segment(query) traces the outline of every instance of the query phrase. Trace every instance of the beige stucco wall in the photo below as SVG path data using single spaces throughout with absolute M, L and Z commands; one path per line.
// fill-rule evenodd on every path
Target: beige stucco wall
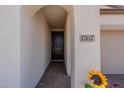
M 101 30 L 124 30 L 124 14 L 101 14 L 100 21 L 100 25 L 101 27 L 100 26 Z
M 81 6 L 75 6 L 74 9 L 74 13 L 75 11 L 74 16 L 75 20 L 74 21 L 75 27 L 74 31 L 75 37 L 74 36 L 75 46 L 75 62 L 74 67 L 75 65 L 75 70 L 74 74 L 75 72 L 74 83 L 75 83 L 73 87 L 79 87 L 83 86 L 83 84 L 87 79 L 87 75 L 90 70 L 100 70 L 100 16 L 99 7 L 97 6 L 83 6 L 79 5 Z M 80 39 L 80 35 L 82 35 L 83 34 L 94 34 L 95 36 L 95 41 L 93 42 L 81 42 Z
M 49 63 L 50 57 L 50 34 L 49 27 L 46 21 L 44 16 L 43 16 L 42 12 L 37 13 L 32 15 L 33 8 L 32 10 L 28 10 L 31 8 L 24 6 L 21 12 L 21 45 L 21 82 L 21 87 L 36 87 L 37 84 L 40 79 L 41 78 Z
M 105 26 L 110 25 L 120 25 L 124 24 L 124 14 L 101 14 L 100 24 L 103 25 L 107 25 Z
M 1 6 L 0 8 L 2 12 L 2 17 L 0 17 L 1 21 L 1 25 L 0 27 L 1 31 L 4 31 L 0 33 L 1 37 L 1 46 L 0 48 L 2 52 L 0 54 L 1 66 L 2 64 L 0 72 L 2 76 L 0 79 L 1 84 L 7 84 L 3 86 L 5 87 L 35 87 L 47 66 L 49 61 L 49 43 L 49 28 L 47 24 L 45 19 L 42 14 L 40 14 L 41 18 L 37 15 L 38 20 L 35 19 L 34 16 L 39 9 L 43 7 L 44 6 L 21 6 L 21 10 L 19 6 Z M 97 6 L 64 6 L 60 5 L 68 12 L 69 17 L 70 15 L 71 24 L 71 62 L 71 81 L 72 87 L 80 87 L 82 86 L 84 81 L 87 80 L 87 72 L 93 69 L 100 70 L 100 25 L 99 20 L 100 16 L 99 11 L 99 7 Z M 94 34 L 95 36 L 95 41 L 93 42 L 81 42 L 79 38 L 80 34 Z M 11 74 L 5 74 L 9 72 Z M 20 56 L 20 52 L 21 50 L 21 54 Z M 4 74 L 2 73 L 5 72 Z
M 20 6 L 0 6 L 0 12 L 1 10 L 0 15 L 0 87 L 20 87 Z
M 31 23 L 35 23 L 32 20 L 32 16 L 39 10 L 45 6 L 39 5 L 40 6 L 34 5 L 31 6 L 22 6 L 21 13 L 21 22 L 22 20 L 21 24 L 22 28 L 21 26 L 21 31 L 24 31 L 22 32 L 21 33 L 21 53 L 22 51 L 21 56 L 21 69 L 22 67 L 21 74 L 21 87 L 34 87 L 34 86 L 36 83 L 37 80 L 38 82 L 39 76 L 37 75 L 42 75 L 42 73 L 41 73 L 40 74 L 32 71 L 31 67 L 34 66 L 32 63 L 37 61 L 38 60 L 38 62 L 42 60 L 43 59 L 39 60 L 37 58 L 36 54 L 37 55 L 36 51 L 38 51 L 38 53 L 42 51 L 39 51 L 38 44 L 32 45 L 35 43 L 31 43 L 37 38 L 33 36 L 32 35 L 33 33 L 37 34 L 36 33 L 40 35 L 39 33 L 35 32 L 37 31 L 32 31 L 32 29 L 34 29 L 33 25 L 35 25 Z M 71 26 L 72 24 L 72 32 L 74 31 L 73 22 L 74 18 L 73 20 L 73 10 L 72 6 L 63 6 L 59 5 L 63 8 L 68 12 L 68 14 L 70 17 L 72 21 Z M 42 65 L 42 66 L 44 67 L 40 67 L 41 65 L 36 65 L 37 63 L 35 64 L 35 68 L 36 66 L 40 71 L 43 72 L 46 67 L 47 62 L 46 64 L 45 61 L 46 63 L 45 59 Z M 47 61 L 49 57 L 48 57 L 43 53 L 48 53 L 46 49 L 46 48 L 49 49 L 51 48 L 47 47 L 46 47 L 43 52 L 38 55 L 39 58 L 39 55 L 44 55 L 42 56 L 47 57 Z M 32 78 L 28 80 L 26 80 L 32 76 L 32 75 L 29 74 L 32 72 L 34 72 L 31 74 L 37 73 L 34 76 L 36 75 L 36 77 Z M 75 43 L 72 43 L 71 49 L 72 53 L 71 56 L 75 54 L 73 52 L 74 50 L 74 46 L 73 44 Z M 41 37 L 45 38 L 50 36 L 45 36 L 47 35 L 49 34 L 47 33 L 46 35 L 42 34 L 41 36 Z M 41 22 L 41 25 L 43 25 L 43 29 L 42 27 L 43 30 L 45 26 L 47 29 L 46 24 L 45 24 Z M 46 41 L 49 45 L 51 43 L 47 42 L 50 40 L 42 39 L 43 41 L 44 42 Z M 43 43 L 41 47 L 47 45 Z M 29 46 L 34 47 L 32 52 L 32 48 Z M 34 60 L 32 57 L 32 56 L 36 58 Z M 41 41 L 40 43 L 38 39 L 37 43 L 38 41 L 41 45 Z M 74 63 L 74 60 L 72 60 L 72 63 Z M 33 80 L 35 81 L 33 84 L 32 81 Z M 38 38 L 40 38 L 40 36 L 39 36 Z M 74 81 L 73 78 L 72 81 Z M 44 22 L 43 19 L 42 21 Z M 70 57 L 73 58 L 75 57 Z M 73 71 L 74 73 L 74 68 Z M 43 35 L 45 35 L 43 36 L 42 35 Z M 33 53 L 35 54 L 32 54 Z M 41 70 L 42 68 L 42 71 Z
M 71 23 L 71 69 L 71 81 L 72 87 L 80 87 L 82 86 L 84 81 L 87 80 L 87 76 L 88 72 L 89 71 L 93 69 L 100 70 L 100 25 L 99 20 L 100 16 L 99 11 L 99 7 L 97 6 L 64 6 L 60 6 L 62 7 L 67 11 L 70 17 Z M 82 34 L 94 34 L 95 36 L 95 41 L 93 42 L 81 42 L 79 38 L 79 36 Z M 25 10 L 30 12 L 28 12 L 29 14 L 31 13 L 31 7 L 35 7 L 36 8 L 32 8 L 34 10 L 32 10 L 33 12 L 37 10 L 40 7 L 37 8 L 34 6 L 30 6 Z M 25 85 L 31 87 L 29 81 L 26 81 L 29 85 Z M 25 62 L 29 62 L 27 66 L 32 63 L 29 61 L 31 60 Z M 26 78 L 28 78 L 29 75 L 27 75 L 25 79 L 24 80 L 26 80 Z M 24 15 L 27 16 L 29 18 L 30 15 Z M 27 57 L 23 58 L 26 59 L 27 59 Z M 27 68 L 24 70 L 25 72 Z M 27 70 L 28 72 L 30 69 Z M 33 82 L 31 85 L 34 84 Z M 25 32 L 27 30 L 26 28 Z M 21 83 L 23 81 L 22 79 Z M 86 25 L 81 25 L 84 24 Z M 27 53 L 30 51 L 26 52 Z M 23 62 L 25 61 L 20 61 Z M 23 65 L 25 64 L 24 62 Z M 28 31 L 30 31 L 29 29 Z M 25 51 L 24 49 L 23 51 Z M 32 66 L 34 66 L 33 64 Z M 22 74 L 21 76 L 23 76 Z M 36 79 L 35 77 L 34 79 Z M 31 54 L 31 51 L 30 52 Z M 30 60 L 30 57 L 29 58 Z
M 109 31 L 105 30 L 107 31 L 101 31 L 101 60 L 102 72 L 104 72 L 106 74 L 124 74 L 124 56 L 123 58 L 124 52 L 124 31 Z
M 70 17 L 71 16 L 67 15 L 65 26 L 64 39 L 64 53 L 65 63 L 66 69 L 68 76 L 71 76 L 71 30 L 72 32 L 71 26 L 71 22 Z

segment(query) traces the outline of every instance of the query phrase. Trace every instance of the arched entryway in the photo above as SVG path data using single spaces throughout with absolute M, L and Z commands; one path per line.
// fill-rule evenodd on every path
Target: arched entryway
M 38 6 L 34 5 L 36 6 L 22 6 L 21 9 L 21 33 L 22 37 L 21 41 L 21 46 L 23 51 L 21 54 L 21 87 L 36 87 L 36 86 L 40 79 L 43 75 L 47 68 L 49 68 L 49 64 L 53 63 L 54 61 L 55 65 L 52 67 L 58 66 L 62 67 L 60 64 L 64 63 L 65 68 L 64 69 L 67 73 L 67 77 L 72 75 L 74 68 L 73 70 L 70 68 L 74 67 L 71 65 L 73 61 L 72 59 L 73 47 L 73 43 L 74 43 L 72 38 L 73 36 L 73 18 L 74 20 L 73 15 L 74 13 L 73 6 L 61 6 L 63 5 L 58 6 L 54 5 L 50 6 Z M 52 80 L 56 78 L 51 78 L 51 81 L 54 81 Z M 55 63 L 56 60 L 57 63 Z M 59 65 L 58 65 L 57 64 L 59 63 Z

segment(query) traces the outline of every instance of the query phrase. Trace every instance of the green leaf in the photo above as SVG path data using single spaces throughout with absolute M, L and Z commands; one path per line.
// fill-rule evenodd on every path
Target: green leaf
M 87 84 L 85 84 L 85 88 L 92 88 L 91 85 Z

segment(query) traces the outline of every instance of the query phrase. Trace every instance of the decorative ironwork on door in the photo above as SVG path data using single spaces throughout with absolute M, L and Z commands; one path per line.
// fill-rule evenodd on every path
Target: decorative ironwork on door
M 51 36 L 52 42 L 52 48 L 51 46 L 52 52 L 51 50 L 52 53 L 51 58 L 52 56 L 52 60 L 64 60 L 64 32 L 52 32 L 52 38 Z

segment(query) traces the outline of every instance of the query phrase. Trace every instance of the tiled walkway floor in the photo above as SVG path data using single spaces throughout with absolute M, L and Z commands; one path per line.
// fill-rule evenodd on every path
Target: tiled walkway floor
M 111 88 L 111 87 L 118 88 L 124 88 L 124 74 L 108 74 L 110 75 L 106 75 L 108 79 L 109 85 L 108 87 Z
M 48 68 L 40 81 L 37 87 L 38 88 L 70 88 L 71 86 L 71 78 L 66 75 L 66 72 L 64 62 L 52 62 L 48 67 Z

